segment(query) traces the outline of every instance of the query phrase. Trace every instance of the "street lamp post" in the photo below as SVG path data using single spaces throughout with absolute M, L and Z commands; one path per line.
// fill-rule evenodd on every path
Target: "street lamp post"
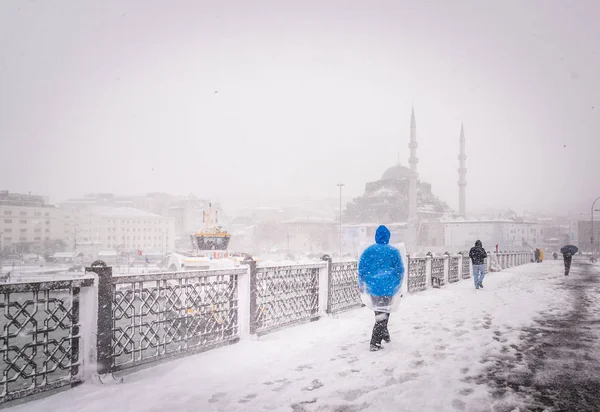
M 339 187 L 340 191 L 340 199 L 339 218 L 340 222 L 339 223 L 339 256 L 341 260 L 342 254 L 342 187 L 344 186 L 343 182 L 336 185 Z
M 597 197 L 592 204 L 591 209 L 591 239 L 592 256 L 592 260 L 596 259 L 595 258 L 594 233 L 594 208 L 595 204 L 599 199 L 600 201 L 600 197 Z
M 1 239 L 1 235 L 5 234 L 4 233 L 4 231 L 2 232 L 0 232 L 0 276 L 2 276 L 3 272 L 3 253 Z

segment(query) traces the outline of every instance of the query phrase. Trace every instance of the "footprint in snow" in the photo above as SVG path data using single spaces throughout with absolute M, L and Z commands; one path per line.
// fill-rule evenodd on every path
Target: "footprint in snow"
M 220 392 L 212 395 L 208 402 L 211 403 L 216 403 L 218 402 L 226 396 L 226 393 L 224 392 Z
M 324 386 L 324 385 L 320 380 L 316 379 L 314 380 L 313 380 L 309 386 L 302 388 L 303 391 L 312 391 L 320 388 Z
M 452 406 L 456 409 L 462 411 L 464 411 L 466 407 L 466 403 L 463 401 L 459 399 L 454 399 L 452 402 Z
M 256 398 L 257 396 L 257 394 L 250 394 L 248 395 L 247 395 L 243 398 L 238 401 L 240 403 L 247 403 Z
M 474 391 L 474 389 L 470 388 L 466 388 L 461 390 L 460 389 L 460 394 L 464 396 L 467 396 L 473 393 Z

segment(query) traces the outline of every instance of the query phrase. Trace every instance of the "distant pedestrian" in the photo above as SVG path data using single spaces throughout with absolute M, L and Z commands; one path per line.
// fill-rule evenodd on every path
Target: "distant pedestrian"
M 541 262 L 540 258 L 540 254 L 541 250 L 538 248 L 536 248 L 534 253 L 535 257 L 535 261 L 536 263 L 540 263 Z
M 565 268 L 565 276 L 568 276 L 570 272 L 570 269 L 572 261 L 572 256 L 576 254 L 578 252 L 578 248 L 576 246 L 572 245 L 567 245 L 562 247 L 560 251 L 563 255 L 563 257 Z
M 367 305 L 375 311 L 375 322 L 370 343 L 370 351 L 380 351 L 382 341 L 389 343 L 391 339 L 388 329 L 388 324 L 392 303 L 399 291 L 404 277 L 404 267 L 400 253 L 395 247 L 388 245 L 390 238 L 390 231 L 384 226 L 379 226 L 376 231 L 375 238 L 375 244 L 367 248 L 360 257 L 358 268 L 358 277 L 359 287 L 362 293 L 367 294 L 371 304 Z
M 557 260 L 558 256 L 558 254 L 555 250 L 555 252 L 553 252 L 553 256 L 554 260 Z
M 486 269 L 485 260 L 487 257 L 487 253 L 482 246 L 482 242 L 478 239 L 475 243 L 475 246 L 470 249 L 469 256 L 472 261 L 473 267 L 473 272 L 475 288 L 478 289 L 483 288 L 483 281 L 485 274 Z

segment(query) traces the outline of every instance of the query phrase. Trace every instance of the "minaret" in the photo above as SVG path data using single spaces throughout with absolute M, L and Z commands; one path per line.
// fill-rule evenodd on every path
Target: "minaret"
M 410 237 L 409 244 L 413 250 L 417 247 L 416 237 L 417 232 L 416 230 L 418 217 L 417 214 L 417 178 L 418 180 L 417 167 L 418 159 L 416 155 L 416 150 L 418 146 L 416 139 L 416 124 L 414 110 L 413 106 L 411 115 L 410 134 L 410 141 L 409 145 L 410 151 L 410 156 L 409 160 L 410 168 L 409 193 L 409 215 L 408 219 Z
M 461 124 L 460 141 L 460 153 L 458 157 L 459 161 L 459 167 L 458 171 L 459 175 L 459 179 L 458 183 L 459 189 L 459 216 L 465 218 L 466 218 L 466 187 L 467 183 L 466 178 L 466 171 L 467 173 L 466 164 L 465 143 L 464 129 L 463 124 Z

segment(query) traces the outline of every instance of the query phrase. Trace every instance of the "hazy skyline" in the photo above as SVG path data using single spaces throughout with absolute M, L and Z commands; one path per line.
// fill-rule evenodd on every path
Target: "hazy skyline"
M 594 1 L 415 2 L 403 1 L 218 1 L 5 1 L 0 4 L 0 188 L 50 196 L 53 202 L 91 192 L 140 193 L 155 191 L 188 193 L 230 204 L 255 203 L 283 196 L 337 197 L 337 182 L 345 183 L 345 198 L 361 195 L 366 182 L 376 180 L 399 159 L 408 167 L 410 110 L 415 105 L 420 179 L 431 183 L 433 192 L 456 210 L 458 205 L 458 156 L 461 121 L 465 128 L 467 160 L 467 209 L 502 208 L 563 211 L 585 209 L 600 192 L 600 111 L 600 55 L 595 44 L 600 35 L 600 5 Z

